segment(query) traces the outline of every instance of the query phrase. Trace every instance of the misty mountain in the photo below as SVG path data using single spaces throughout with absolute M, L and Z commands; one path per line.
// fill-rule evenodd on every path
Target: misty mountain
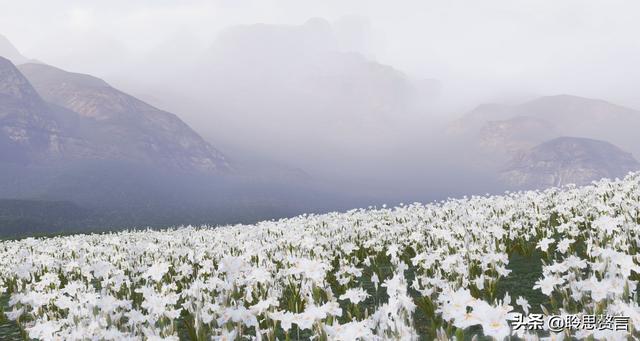
M 8 59 L 0 58 L 0 199 L 16 200 L 9 205 L 0 223 L 0 227 L 15 229 L 18 223 L 24 223 L 25 232 L 33 231 L 52 232 L 66 226 L 67 230 L 84 225 L 85 229 L 110 229 L 126 226 L 164 226 L 176 224 L 216 224 L 253 221 L 348 206 L 346 199 L 304 184 L 298 186 L 298 179 L 309 178 L 302 170 L 283 172 L 277 167 L 261 177 L 244 175 L 236 172 L 223 155 L 174 115 L 151 106 L 110 86 L 106 82 L 91 76 L 67 72 L 48 65 L 24 64 L 18 69 Z M 87 215 L 49 224 L 62 209 L 54 202 L 68 202 L 81 208 Z M 32 206 L 34 200 L 51 208 L 44 218 L 25 222 L 22 212 Z
M 73 73 L 43 64 L 23 64 L 18 68 L 28 79 L 45 101 L 76 113 L 85 121 L 89 121 L 95 131 L 88 133 L 92 138 L 89 142 L 96 147 L 91 155 L 83 155 L 83 158 L 129 160 L 189 171 L 229 171 L 229 165 L 222 154 L 173 114 L 160 110 L 112 87 L 102 80 L 88 75 Z
M 0 139 L 1 161 L 8 162 L 28 163 L 37 160 L 45 160 L 58 159 L 60 151 L 57 147 L 60 140 L 60 125 L 55 114 L 40 97 L 28 81 L 15 67 L 8 59 L 0 57 Z
M 102 80 L 86 75 L 70 73 L 44 64 L 24 64 L 19 71 L 9 60 L 0 57 L 0 145 L 2 149 L 2 161 L 45 164 L 58 161 L 97 159 L 138 162 L 188 171 L 226 171 L 230 168 L 223 155 L 174 115 L 160 110 L 115 89 Z
M 640 163 L 630 154 L 608 142 L 585 138 L 561 137 L 546 142 L 521 152 L 514 156 L 505 170 L 501 174 L 502 179 L 513 188 L 522 189 L 541 189 L 553 186 L 560 186 L 570 184 L 583 185 L 602 178 L 611 178 L 622 177 L 631 171 L 636 171 L 640 169 Z
M 419 108 L 439 93 L 439 83 L 433 80 L 423 79 L 415 80 L 396 68 L 378 62 L 363 51 L 365 44 L 357 44 L 359 33 L 348 34 L 348 39 L 342 36 L 344 31 L 360 32 L 358 21 L 351 21 L 347 30 L 344 23 L 333 24 L 321 19 L 312 19 L 301 25 L 284 25 L 262 24 L 233 26 L 221 32 L 205 51 L 193 63 L 169 69 L 160 67 L 153 69 L 142 64 L 137 70 L 148 70 L 154 79 L 162 79 L 160 73 L 167 74 L 163 81 L 146 84 L 141 79 L 138 86 L 126 85 L 127 89 L 171 110 L 180 114 L 197 128 L 201 134 L 226 149 L 243 150 L 284 164 L 296 159 L 296 166 L 315 174 L 333 170 L 335 164 L 340 164 L 344 175 L 362 167 L 363 159 L 376 155 L 394 153 L 400 143 L 396 137 L 415 119 L 424 113 Z M 157 57 L 154 55 L 147 58 L 152 65 Z
M 223 32 L 214 43 L 203 62 L 203 70 L 213 88 L 206 90 L 213 94 L 218 94 L 224 102 L 245 114 L 251 114 L 256 105 L 279 118 L 293 119 L 296 124 L 309 120 L 328 126 L 338 126 L 342 122 L 355 122 L 364 123 L 368 121 L 389 119 L 390 115 L 405 111 L 412 88 L 411 81 L 406 75 L 392 67 L 369 60 L 359 53 L 341 50 L 337 36 L 329 23 L 322 19 L 312 19 L 300 26 L 268 25 L 262 24 L 232 27 Z M 247 97 L 252 98 L 251 102 L 241 100 Z
M 0 56 L 10 60 L 15 65 L 27 62 L 29 59 L 22 55 L 11 43 L 6 37 L 0 34 Z
M 185 183 L 180 177 L 195 177 L 196 173 L 216 175 L 231 170 L 222 155 L 174 115 L 161 111 L 113 88 L 99 79 L 89 76 L 70 73 L 46 65 L 24 64 L 24 70 L 39 88 L 37 89 L 8 59 L 0 58 L 0 161 L 2 165 L 0 175 L 0 192 L 4 198 L 70 200 L 89 205 L 128 206 L 134 200 L 147 203 L 160 200 L 154 197 L 160 194 L 170 197 L 172 187 L 163 182 Z M 188 196 L 190 192 L 186 188 L 181 195 Z M 50 101 L 45 101 L 40 94 L 44 95 Z
M 478 133 L 479 146 L 485 150 L 510 155 L 524 149 L 530 148 L 536 144 L 559 135 L 556 127 L 546 120 L 534 117 L 526 116 L 517 116 L 506 120 L 488 121 L 481 126 Z
M 516 139 L 525 140 L 525 147 L 537 144 L 551 137 L 568 136 L 574 136 L 605 140 L 632 152 L 640 154 L 640 139 L 636 131 L 640 124 L 640 111 L 635 110 L 614 104 L 606 101 L 567 95 L 541 97 L 523 104 L 513 105 L 487 104 L 478 107 L 464 116 L 454 124 L 452 130 L 459 134 L 480 140 L 495 140 L 494 133 L 502 127 L 511 126 L 516 130 L 511 133 L 512 137 L 502 135 L 500 145 L 517 143 Z
M 635 168 L 633 157 L 625 151 L 640 153 L 640 138 L 635 131 L 640 125 L 640 112 L 604 101 L 568 95 L 558 95 L 538 98 L 518 105 L 484 104 L 463 116 L 449 127 L 450 136 L 463 140 L 479 156 L 478 163 L 497 171 L 505 185 L 511 189 L 520 188 L 543 188 L 567 181 L 582 184 L 608 176 L 620 176 Z M 606 152 L 611 154 L 607 159 Z

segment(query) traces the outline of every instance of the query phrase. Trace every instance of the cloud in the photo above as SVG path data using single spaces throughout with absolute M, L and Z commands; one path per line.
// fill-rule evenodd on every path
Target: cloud
M 85 31 L 93 27 L 96 22 L 96 19 L 92 10 L 81 8 L 73 8 L 68 11 L 68 19 L 67 21 L 69 29 L 76 31 Z

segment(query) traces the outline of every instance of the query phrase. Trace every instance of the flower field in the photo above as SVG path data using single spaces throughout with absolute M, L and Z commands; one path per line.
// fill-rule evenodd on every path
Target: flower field
M 206 228 L 189 227 L 159 231 L 138 231 L 5 241 L 0 244 L 0 289 L 5 297 L 4 320 L 19 326 L 23 338 L 50 340 L 154 340 L 313 339 L 322 340 L 441 339 L 569 339 L 626 340 L 640 337 L 640 310 L 636 284 L 640 278 L 640 174 L 632 174 L 622 180 L 597 182 L 590 186 L 457 199 L 427 205 L 413 204 L 396 207 L 304 216 L 249 225 Z M 533 313 L 549 315 L 587 314 L 629 317 L 625 330 L 568 328 L 555 332 L 514 329 L 511 322 L 515 315 Z

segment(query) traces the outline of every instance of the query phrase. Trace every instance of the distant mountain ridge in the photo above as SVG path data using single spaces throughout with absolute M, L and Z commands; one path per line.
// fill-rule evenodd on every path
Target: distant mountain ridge
M 538 124 L 537 134 L 530 130 L 527 134 L 530 138 L 528 145 L 530 147 L 542 142 L 541 137 L 549 136 L 549 129 L 553 129 L 555 137 L 562 136 L 577 136 L 605 140 L 617 145 L 634 153 L 640 154 L 640 140 L 636 131 L 640 124 L 640 111 L 617 105 L 603 100 L 567 95 L 541 97 L 518 105 L 511 105 L 489 104 L 481 105 L 458 120 L 452 127 L 452 131 L 469 136 L 475 136 L 481 140 L 486 138 L 481 132 L 491 131 L 488 126 L 510 122 L 516 118 L 528 117 L 544 124 Z
M 566 95 L 559 95 L 539 98 L 517 105 L 483 104 L 453 123 L 450 129 L 451 135 L 467 139 L 470 146 L 481 154 L 489 167 L 498 165 L 501 180 L 511 189 L 534 188 L 543 188 L 564 183 L 584 184 L 602 177 L 617 177 L 639 169 L 638 163 L 628 151 L 640 155 L 640 136 L 636 133 L 640 123 L 640 112 L 602 100 Z
M 565 185 L 570 184 L 583 185 L 602 178 L 620 178 L 632 171 L 640 170 L 640 163 L 630 154 L 607 142 L 592 139 L 569 137 L 560 137 L 543 143 L 531 149 L 518 153 L 500 176 L 510 185 L 519 188 L 531 189 Z
M 67 160 L 100 159 L 126 160 L 186 171 L 225 172 L 231 169 L 223 154 L 213 147 L 174 115 L 155 108 L 110 86 L 106 82 L 91 76 L 67 72 L 44 64 L 24 64 L 17 68 L 8 60 L 0 57 L 0 126 L 3 132 L 2 145 L 6 155 L 13 155 L 24 161 L 40 163 Z

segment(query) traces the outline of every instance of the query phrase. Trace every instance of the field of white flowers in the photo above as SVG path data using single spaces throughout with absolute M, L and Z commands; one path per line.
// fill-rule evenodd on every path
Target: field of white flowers
M 584 338 L 617 340 L 638 339 L 640 326 L 637 286 L 640 271 L 638 251 L 640 240 L 640 174 L 632 174 L 623 180 L 595 182 L 592 186 L 459 199 L 429 205 L 415 204 L 394 207 L 305 216 L 247 226 L 140 231 L 4 241 L 0 245 L 0 287 L 6 300 L 4 318 L 21 327 L 25 338 L 49 340 L 149 340 L 316 339 L 320 340 L 441 339 L 490 339 Z M 555 333 L 514 330 L 508 321 L 514 312 L 556 314 L 601 314 L 629 316 L 628 331 L 602 330 L 571 330 Z

